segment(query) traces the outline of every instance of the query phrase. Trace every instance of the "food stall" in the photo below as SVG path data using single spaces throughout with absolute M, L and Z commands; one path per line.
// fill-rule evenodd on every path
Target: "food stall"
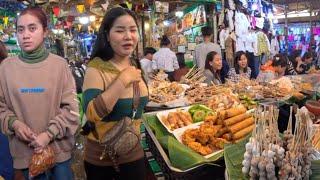
M 259 109 L 272 106 L 273 120 L 269 127 L 273 127 L 278 130 L 274 134 L 278 133 L 277 137 L 279 137 L 278 120 L 283 122 L 283 118 L 280 112 L 283 105 L 291 105 L 295 103 L 302 107 L 308 99 L 319 99 L 320 74 L 313 74 L 287 77 L 269 84 L 263 84 L 250 80 L 242 80 L 238 83 L 229 83 L 219 86 L 208 85 L 201 83 L 201 76 L 198 76 L 197 72 L 192 72 L 194 76 L 187 74 L 180 83 L 176 82 L 171 83 L 164 80 L 155 78 L 153 85 L 149 86 L 150 96 L 150 100 L 154 103 L 159 103 L 168 110 L 160 109 L 155 112 L 146 113 L 143 120 L 146 130 L 146 141 L 150 150 L 154 156 L 166 178 L 173 179 L 187 179 L 211 177 L 221 178 L 224 174 L 224 170 L 231 171 L 226 174 L 226 178 L 235 179 L 240 176 L 233 176 L 240 173 L 242 177 L 248 178 L 247 174 L 242 174 L 242 163 L 246 149 L 245 145 L 257 130 L 258 117 L 257 112 L 263 114 Z M 301 126 L 291 117 L 292 121 L 286 120 L 286 126 L 291 121 L 294 127 Z M 315 149 L 314 146 L 320 142 L 315 138 L 311 149 Z M 310 116 L 313 122 L 317 122 L 317 116 L 314 117 Z M 230 166 L 234 163 L 237 166 Z

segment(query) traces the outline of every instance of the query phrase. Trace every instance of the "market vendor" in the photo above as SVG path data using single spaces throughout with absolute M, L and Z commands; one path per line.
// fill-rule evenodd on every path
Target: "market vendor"
M 11 57 L 6 59 L 1 63 L 0 70 L 0 123 L 1 131 L 9 137 L 10 151 L 12 155 L 15 172 L 23 173 L 25 179 L 29 179 L 29 169 L 31 158 L 34 153 L 41 153 L 48 147 L 52 148 L 56 162 L 54 166 L 44 173 L 33 178 L 38 179 L 73 179 L 73 174 L 71 168 L 71 156 L 74 143 L 74 136 L 79 124 L 78 104 L 76 100 L 74 81 L 66 60 L 56 55 L 49 53 L 44 45 L 44 40 L 48 33 L 47 17 L 44 11 L 38 7 L 31 7 L 23 10 L 17 18 L 16 27 L 17 37 L 21 50 L 20 56 Z
M 271 82 L 271 81 L 282 77 L 287 67 L 287 60 L 282 54 L 278 54 L 276 55 L 275 55 L 272 61 L 269 61 L 265 63 L 266 64 L 261 67 L 261 70 L 257 78 L 258 81 L 261 82 Z
M 243 51 L 239 51 L 237 52 L 236 53 L 234 63 L 234 68 L 231 68 L 228 74 L 228 79 L 229 79 L 233 82 L 239 82 L 240 78 L 250 79 L 251 74 L 251 70 L 249 66 L 248 68 L 248 60 L 245 52 Z
M 225 75 L 225 73 L 222 73 L 223 66 L 223 62 L 221 56 L 221 55 L 214 51 L 212 51 L 207 54 L 207 55 L 205 63 L 205 68 L 204 75 L 206 78 L 205 83 L 210 84 L 220 85 L 220 84 L 224 83 Z
M 301 74 L 306 74 L 308 72 L 312 65 L 313 57 L 311 52 L 307 52 L 303 55 L 302 60 L 302 62 L 298 68 L 299 68 L 302 70 L 298 73 Z
M 161 47 L 158 52 L 157 52 L 153 55 L 152 68 L 154 70 L 163 70 L 167 75 L 168 73 L 168 78 L 170 81 L 174 81 L 174 71 L 180 68 L 179 67 L 179 66 L 176 54 L 172 51 L 170 49 L 171 43 L 169 39 L 166 35 L 164 35 L 161 40 L 160 45 Z

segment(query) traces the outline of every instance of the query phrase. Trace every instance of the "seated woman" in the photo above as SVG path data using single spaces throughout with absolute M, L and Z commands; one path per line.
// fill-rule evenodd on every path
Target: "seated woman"
M 310 69 L 312 66 L 313 56 L 311 52 L 307 52 L 303 55 L 302 59 L 302 63 L 296 68 L 299 68 L 300 69 L 299 74 L 307 74 Z
M 213 84 L 218 85 L 223 83 L 225 77 L 222 75 L 221 70 L 223 66 L 223 63 L 221 57 L 217 52 L 213 51 L 212 51 L 207 54 L 207 55 L 205 63 L 205 68 L 204 75 L 206 78 L 205 83 L 209 84 Z
M 262 67 L 261 66 L 261 70 L 257 78 L 258 81 L 261 82 L 269 82 L 273 80 L 277 79 L 283 76 L 285 71 L 287 67 L 287 62 L 286 58 L 282 55 L 280 54 L 276 54 L 278 55 L 275 55 L 272 61 L 268 62 Z
M 296 75 L 302 71 L 302 68 L 301 70 L 300 66 L 302 63 L 302 59 L 301 55 L 302 51 L 300 50 L 295 50 L 290 54 L 289 59 L 290 60 L 292 67 L 293 65 L 293 71 L 297 72 L 295 73 L 287 73 L 289 71 L 290 67 L 287 68 L 287 72 L 285 73 L 288 75 Z
M 234 62 L 234 68 L 231 68 L 228 74 L 228 78 L 233 82 L 239 82 L 240 78 L 243 78 L 250 79 L 251 71 L 250 67 L 248 67 L 248 62 L 247 58 L 246 53 L 242 51 L 238 51 L 236 54 Z

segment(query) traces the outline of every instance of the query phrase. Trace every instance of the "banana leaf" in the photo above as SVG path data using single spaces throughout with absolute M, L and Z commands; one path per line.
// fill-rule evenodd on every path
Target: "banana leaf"
M 312 161 L 311 166 L 312 172 L 312 176 L 311 174 L 310 179 L 312 179 L 316 180 L 320 179 L 320 160 L 315 160 L 317 161 Z
M 245 145 L 249 140 L 250 135 L 246 137 L 246 138 L 235 144 L 231 144 L 225 145 L 224 154 L 224 158 L 226 166 L 226 169 L 228 173 L 229 179 L 245 180 L 250 179 L 242 173 L 242 162 L 244 158 L 245 149 Z
M 224 155 L 224 159 L 226 164 L 226 171 L 227 169 L 229 179 L 234 180 L 232 179 L 243 180 L 247 180 L 250 178 L 242 173 L 242 162 L 244 158 L 243 156 L 245 152 L 245 145 L 249 140 L 250 135 L 246 138 L 236 144 L 233 144 L 225 145 Z M 313 179 L 316 180 L 320 179 L 320 160 L 316 160 L 318 161 L 312 161 L 311 170 L 312 168 L 312 174 L 309 179 Z
M 150 115 L 145 115 L 144 117 L 149 126 L 153 131 L 154 132 L 157 139 L 163 148 L 167 149 L 168 155 L 169 158 L 172 165 L 173 166 L 182 170 L 185 170 L 201 164 L 208 164 L 215 165 L 214 162 L 222 158 L 223 156 L 223 152 L 217 154 L 208 159 L 205 158 L 188 147 L 181 143 L 171 134 L 167 131 L 159 121 L 156 116 Z

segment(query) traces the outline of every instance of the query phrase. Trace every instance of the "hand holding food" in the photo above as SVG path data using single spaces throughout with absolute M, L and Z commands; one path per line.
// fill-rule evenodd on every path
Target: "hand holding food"
M 122 71 L 121 72 L 118 78 L 119 78 L 124 85 L 126 87 L 130 85 L 131 83 L 139 81 L 142 79 L 141 76 L 141 70 L 138 69 L 133 66 L 131 66 L 127 68 Z

